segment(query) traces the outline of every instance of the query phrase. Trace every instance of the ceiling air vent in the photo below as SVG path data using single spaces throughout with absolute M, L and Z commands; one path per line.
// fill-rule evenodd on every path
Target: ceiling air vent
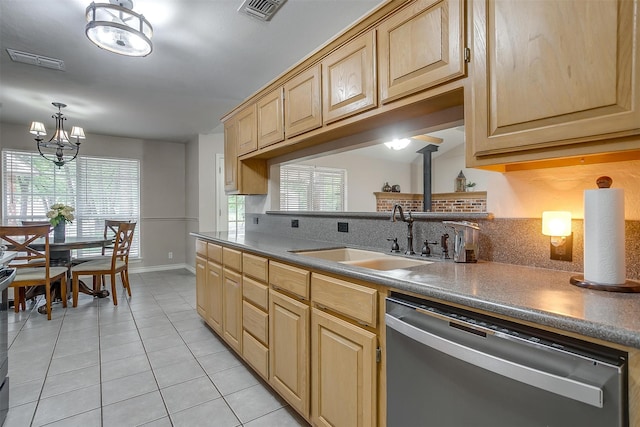
M 63 71 L 65 70 L 65 66 L 63 61 L 58 59 L 46 57 L 26 52 L 19 51 L 12 49 L 6 49 L 9 55 L 14 62 L 19 62 L 37 66 L 41 67 L 54 69 Z
M 238 10 L 240 12 L 263 21 L 269 21 L 280 7 L 287 1 L 285 0 L 245 0 Z

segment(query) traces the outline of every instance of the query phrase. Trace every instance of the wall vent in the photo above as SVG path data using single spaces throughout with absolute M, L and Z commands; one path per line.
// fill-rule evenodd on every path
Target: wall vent
M 245 0 L 238 10 L 240 12 L 263 21 L 269 21 L 277 11 L 287 0 Z
M 43 56 L 26 52 L 19 51 L 12 49 L 6 49 L 9 55 L 14 62 L 19 62 L 41 67 L 59 70 L 64 71 L 65 69 L 64 61 L 57 59 Z

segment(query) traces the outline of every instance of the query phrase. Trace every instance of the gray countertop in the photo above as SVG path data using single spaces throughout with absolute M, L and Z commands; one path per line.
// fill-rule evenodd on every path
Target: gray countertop
M 570 284 L 569 279 L 574 273 L 515 265 L 486 262 L 466 264 L 437 260 L 430 264 L 399 270 L 377 271 L 304 256 L 290 251 L 309 249 L 320 249 L 345 246 L 337 243 L 286 238 L 260 233 L 248 233 L 242 237 L 224 232 L 190 233 L 196 237 L 259 254 L 267 257 L 333 273 L 423 295 L 514 318 L 640 349 L 640 294 L 616 293 L 579 288 Z

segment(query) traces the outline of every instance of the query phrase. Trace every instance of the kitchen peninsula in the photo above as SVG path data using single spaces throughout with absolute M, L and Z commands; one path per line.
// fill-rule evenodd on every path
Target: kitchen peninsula
M 429 264 L 386 271 L 374 270 L 301 255 L 295 251 L 345 247 L 339 243 L 291 238 L 250 231 L 244 237 L 223 233 L 191 233 L 197 239 L 198 265 L 198 307 L 201 314 L 214 329 L 209 308 L 220 311 L 223 327 L 221 335 L 230 343 L 228 336 L 244 337 L 248 346 L 233 347 L 258 372 L 300 413 L 315 424 L 321 424 L 323 414 L 313 412 L 332 406 L 319 400 L 328 396 L 326 388 L 336 386 L 331 391 L 337 400 L 355 393 L 358 403 L 354 408 L 370 408 L 371 425 L 386 425 L 384 300 L 392 291 L 412 295 L 550 331 L 625 351 L 629 354 L 629 382 L 630 426 L 640 425 L 640 409 L 637 404 L 640 384 L 640 295 L 611 293 L 578 288 L 569 284 L 570 272 L 481 261 L 476 264 L 462 264 L 433 258 Z M 364 366 L 363 372 L 353 373 L 357 378 L 340 377 L 340 383 L 348 388 L 350 384 L 362 383 L 365 390 L 343 392 L 337 384 L 326 384 L 327 379 L 319 374 L 322 368 L 330 369 L 324 352 L 316 353 L 324 344 L 317 331 L 323 325 L 337 335 L 351 333 L 361 338 L 359 350 L 355 352 L 337 352 L 356 358 L 341 361 L 349 366 Z M 208 272 L 227 270 L 223 251 L 228 251 L 236 257 L 247 256 L 249 274 L 243 272 L 241 262 L 231 276 L 233 285 L 229 285 L 225 274 Z M 254 297 L 243 292 L 242 279 L 250 292 L 259 289 L 265 301 L 260 309 L 253 303 Z M 262 324 L 263 336 L 260 343 L 252 332 L 256 311 Z M 278 341 L 282 336 L 279 326 L 300 339 L 284 343 Z M 262 261 L 262 280 L 256 280 L 253 269 L 256 259 Z M 295 376 L 295 380 L 278 377 L 282 364 Z M 229 334 L 224 324 L 231 314 L 236 331 Z M 240 287 L 233 295 L 239 302 L 229 300 L 226 288 Z M 255 359 L 256 342 L 263 358 Z M 290 352 L 283 363 L 282 352 Z M 217 284 L 216 276 L 225 277 Z M 223 257 L 214 259 L 219 251 Z

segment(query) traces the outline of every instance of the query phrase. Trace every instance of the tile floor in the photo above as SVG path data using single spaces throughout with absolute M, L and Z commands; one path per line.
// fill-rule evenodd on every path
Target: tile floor
M 9 310 L 9 344 L 10 409 L 4 427 L 41 426 L 156 426 L 261 427 L 307 426 L 305 422 L 255 374 L 202 322 L 195 309 L 195 276 L 186 269 L 131 275 L 132 298 L 125 298 L 122 287 L 118 285 L 119 306 L 113 306 L 111 299 L 96 299 L 82 294 L 77 308 L 62 308 L 60 303 L 55 303 L 50 322 L 30 304 L 27 311 L 16 314 Z

